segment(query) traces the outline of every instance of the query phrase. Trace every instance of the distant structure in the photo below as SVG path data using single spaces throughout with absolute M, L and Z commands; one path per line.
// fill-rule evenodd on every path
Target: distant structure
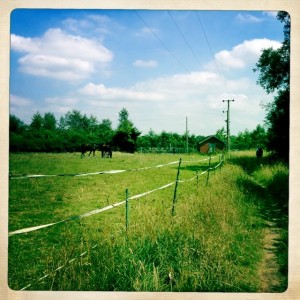
M 214 153 L 219 151 L 223 151 L 226 145 L 223 141 L 212 135 L 213 136 L 209 136 L 199 143 L 199 149 L 200 153 L 207 154 L 209 154 Z

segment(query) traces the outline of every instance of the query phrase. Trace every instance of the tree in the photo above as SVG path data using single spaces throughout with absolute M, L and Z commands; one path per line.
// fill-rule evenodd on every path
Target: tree
M 51 131 L 55 131 L 56 129 L 56 124 L 57 122 L 55 117 L 53 113 L 49 112 L 48 112 L 44 114 L 42 126 L 43 126 L 43 128 Z
M 98 125 L 98 129 L 97 129 L 100 142 L 104 144 L 110 144 L 112 141 L 113 136 L 114 132 L 112 128 L 112 122 L 108 119 L 103 119 L 101 123 Z
M 252 142 L 252 147 L 257 147 L 258 145 L 263 148 L 267 147 L 266 146 L 267 137 L 266 136 L 266 132 L 263 126 L 262 126 L 258 124 L 255 129 L 250 134 L 250 135 Z
M 216 137 L 225 142 L 227 137 L 226 131 L 225 130 L 223 126 L 221 129 L 218 129 L 215 135 L 216 135 Z
M 26 126 L 24 122 L 14 115 L 10 114 L 9 119 L 9 147 L 10 151 L 21 151 L 23 147 L 24 141 L 24 135 L 26 130 Z
M 127 110 L 128 109 L 123 108 L 119 113 L 119 124 L 115 134 L 113 138 L 113 142 L 116 147 L 120 149 L 120 151 L 128 152 L 133 153 L 136 149 L 136 142 L 138 137 L 141 133 L 134 125 L 129 119 L 129 114 Z
M 14 115 L 10 114 L 9 119 L 9 132 L 12 133 L 21 133 L 25 130 L 26 126 L 24 122 Z
M 271 48 L 263 50 L 254 70 L 259 72 L 259 75 L 257 83 L 265 89 L 267 93 L 278 92 L 271 104 L 265 106 L 267 112 L 265 120 L 267 127 L 267 138 L 268 136 L 267 148 L 276 154 L 280 158 L 288 161 L 289 151 L 289 113 L 290 91 L 289 85 L 290 79 L 290 15 L 286 12 L 279 12 L 276 18 L 284 24 L 284 40 L 281 47 L 275 50 Z
M 42 115 L 38 112 L 37 112 L 33 115 L 32 120 L 30 126 L 31 129 L 36 130 L 40 130 L 42 127 L 43 123 L 43 119 Z

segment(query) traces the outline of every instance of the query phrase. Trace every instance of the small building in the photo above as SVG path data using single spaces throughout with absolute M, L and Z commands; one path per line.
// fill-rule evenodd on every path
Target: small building
M 215 136 L 209 136 L 199 143 L 199 149 L 200 153 L 207 154 L 209 154 L 214 153 L 219 151 L 223 151 L 226 145 L 224 142 Z

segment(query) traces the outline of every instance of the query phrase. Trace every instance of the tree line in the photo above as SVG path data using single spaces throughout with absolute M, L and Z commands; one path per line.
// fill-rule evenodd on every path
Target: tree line
M 147 134 L 142 135 L 129 118 L 129 113 L 124 107 L 119 113 L 118 126 L 113 130 L 112 123 L 109 119 L 104 119 L 100 121 L 94 116 L 88 116 L 77 110 L 73 110 L 68 112 L 57 120 L 52 112 L 48 112 L 43 115 L 37 112 L 32 116 L 31 123 L 27 125 L 15 115 L 10 114 L 10 152 L 70 152 L 79 151 L 82 144 L 108 144 L 115 150 L 133 153 L 138 150 L 145 151 L 148 149 L 164 149 L 167 151 L 178 151 L 178 148 L 185 152 L 187 139 L 189 151 L 197 151 L 199 143 L 207 137 L 200 135 L 188 134 L 188 138 L 183 134 L 163 131 L 159 133 L 155 133 L 151 128 Z M 257 145 L 266 146 L 266 130 L 259 124 L 255 130 L 241 132 L 236 136 L 231 136 L 231 145 L 232 149 L 244 150 L 253 148 Z M 226 133 L 223 127 L 214 134 L 221 140 L 226 142 Z
M 134 152 L 136 148 L 137 138 L 141 133 L 129 119 L 128 111 L 124 108 L 119 113 L 119 123 L 116 129 L 112 129 L 112 122 L 108 119 L 103 119 L 100 123 L 95 116 L 83 114 L 78 110 L 73 110 L 68 112 L 57 120 L 52 112 L 48 112 L 42 115 L 37 111 L 33 116 L 29 125 L 26 124 L 15 115 L 10 115 L 10 122 L 9 126 L 10 136 L 10 151 L 15 152 L 23 151 L 24 152 L 70 152 L 79 151 L 82 144 L 108 144 L 112 146 L 117 150 L 128 152 Z

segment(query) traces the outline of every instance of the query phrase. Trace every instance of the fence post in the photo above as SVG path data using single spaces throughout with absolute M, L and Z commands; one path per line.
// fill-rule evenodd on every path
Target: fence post
M 174 192 L 173 201 L 172 212 L 172 216 L 174 215 L 175 205 L 177 194 L 178 181 L 180 172 L 181 161 L 181 157 L 179 160 L 179 164 L 178 167 L 176 180 L 175 184 L 175 188 Z
M 129 217 L 129 209 L 128 196 L 129 192 L 128 194 L 128 190 L 127 188 L 125 192 L 126 202 L 126 206 L 125 204 L 126 210 L 126 232 L 127 234 L 129 223 L 129 219 L 128 221 Z
M 199 172 L 197 169 L 196 173 L 197 187 L 197 194 L 198 196 L 199 182 Z
M 209 162 L 208 171 L 206 185 L 208 185 L 208 183 L 210 172 L 211 161 L 211 157 L 210 155 Z

